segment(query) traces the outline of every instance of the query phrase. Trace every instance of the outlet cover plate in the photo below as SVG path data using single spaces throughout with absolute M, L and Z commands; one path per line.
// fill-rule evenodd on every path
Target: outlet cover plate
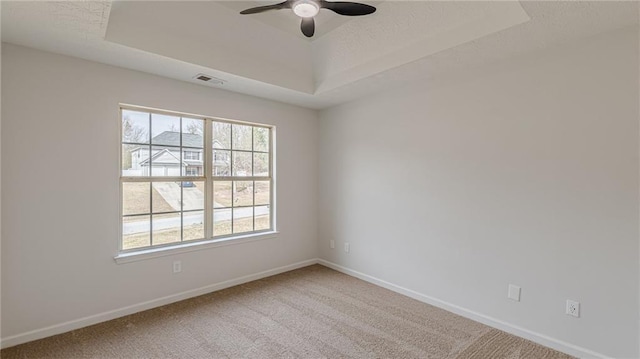
M 579 302 L 567 299 L 566 304 L 566 314 L 570 316 L 576 317 L 580 318 L 580 304 Z
M 173 264 L 173 273 L 177 273 L 181 272 L 181 261 L 174 261 Z
M 521 287 L 511 284 L 509 284 L 508 289 L 508 298 L 515 301 L 520 301 L 521 289 Z

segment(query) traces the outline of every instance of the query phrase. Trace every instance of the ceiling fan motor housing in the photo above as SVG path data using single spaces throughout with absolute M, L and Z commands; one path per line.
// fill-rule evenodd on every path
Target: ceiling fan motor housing
M 299 17 L 306 18 L 313 17 L 319 13 L 320 7 L 315 1 L 311 0 L 300 0 L 293 3 L 292 8 L 293 12 Z

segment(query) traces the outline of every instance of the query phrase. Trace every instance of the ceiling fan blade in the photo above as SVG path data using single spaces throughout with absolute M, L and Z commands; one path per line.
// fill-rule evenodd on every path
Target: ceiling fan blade
M 328 9 L 333 11 L 341 15 L 350 16 L 358 16 L 367 15 L 375 12 L 376 8 L 372 6 L 364 4 L 351 2 L 331 2 L 322 0 L 324 1 L 320 1 L 320 7 Z
M 301 30 L 303 34 L 307 37 L 311 37 L 314 35 L 315 27 L 315 23 L 313 17 L 308 17 L 310 18 L 302 18 L 301 26 Z
M 244 15 L 248 14 L 254 14 L 259 13 L 270 10 L 276 10 L 290 8 L 291 6 L 289 1 L 284 1 L 284 2 L 277 4 L 270 5 L 251 8 L 242 11 L 239 13 Z

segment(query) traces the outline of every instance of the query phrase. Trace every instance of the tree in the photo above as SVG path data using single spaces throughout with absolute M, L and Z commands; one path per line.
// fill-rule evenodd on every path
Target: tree
M 254 142 L 254 146 L 253 150 L 256 151 L 269 152 L 269 129 L 260 127 L 254 127 L 253 138 Z
M 204 133 L 204 121 L 198 120 L 194 120 L 196 121 L 189 121 L 186 126 L 186 132 L 190 134 L 197 134 L 202 136 Z
M 218 142 L 223 149 L 230 149 L 231 142 L 230 144 L 231 125 L 227 123 L 220 122 L 214 121 L 213 124 L 213 140 Z
M 129 116 L 124 116 L 122 123 L 122 142 L 139 143 L 148 142 L 148 133 L 146 129 L 142 127 L 136 126 L 136 125 Z M 122 168 L 127 169 L 131 168 L 132 161 L 131 156 L 131 151 L 135 148 L 139 146 L 136 145 L 126 144 L 123 146 L 122 159 Z
M 252 126 L 240 125 L 232 124 L 233 146 L 234 149 L 251 150 L 252 148 Z
M 143 142 L 147 142 L 147 130 L 144 128 L 138 126 L 133 122 L 129 116 L 125 116 L 123 120 L 123 124 L 122 141 L 125 142 L 139 143 Z

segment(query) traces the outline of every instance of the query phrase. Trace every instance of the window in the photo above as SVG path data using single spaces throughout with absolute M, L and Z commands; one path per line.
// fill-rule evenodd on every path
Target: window
M 187 160 L 200 160 L 200 152 L 194 151 L 185 151 L 184 155 L 184 159 Z
M 200 168 L 194 167 L 187 167 L 186 170 L 186 176 L 199 176 L 201 175 L 199 169 Z
M 273 199 L 272 152 L 273 132 L 270 126 L 244 123 L 149 110 L 127 106 L 121 108 L 122 131 L 121 136 L 121 248 L 123 252 L 204 240 L 230 238 L 242 234 L 265 232 L 273 230 Z

